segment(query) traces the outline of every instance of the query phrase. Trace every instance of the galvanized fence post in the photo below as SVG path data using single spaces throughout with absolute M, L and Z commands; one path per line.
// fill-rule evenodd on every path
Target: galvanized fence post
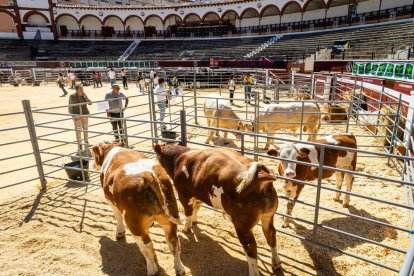
M 321 189 L 323 174 L 324 163 L 325 153 L 325 146 L 321 146 L 320 149 L 319 164 L 318 169 L 318 173 L 317 190 L 316 197 L 315 210 L 313 228 L 313 240 L 316 241 L 317 235 L 317 231 L 319 216 L 319 211 L 320 201 Z
M 47 181 L 46 181 L 42 163 L 40 151 L 39 147 L 35 128 L 30 102 L 29 100 L 23 100 L 22 103 L 25 115 L 27 125 L 31 142 L 38 172 L 42 190 L 45 190 L 46 188 Z
M 391 154 L 393 153 L 393 147 L 395 142 L 398 138 L 397 135 L 398 137 L 399 120 L 401 115 L 400 113 L 401 107 L 402 93 L 400 93 L 399 96 L 398 105 L 395 116 L 394 117 L 394 124 L 392 130 L 392 131 L 388 153 Z M 388 165 L 390 161 L 390 158 L 388 158 Z
M 157 118 L 155 108 L 154 90 L 152 84 L 151 84 L 149 88 L 149 96 L 151 108 L 152 114 L 152 118 L 153 124 L 152 122 L 154 135 L 153 137 L 158 138 L 158 131 Z M 155 143 L 158 144 L 158 140 L 156 140 Z
M 180 118 L 181 136 L 181 145 L 183 146 L 187 146 L 187 138 L 186 123 L 187 125 L 186 118 L 186 112 L 183 108 L 183 110 L 180 110 Z
M 194 120 L 195 124 L 199 125 L 198 124 L 197 104 L 197 98 L 196 81 L 196 72 L 194 72 L 193 81 L 193 92 L 194 108 Z
M 379 107 L 377 117 L 375 129 L 375 135 L 379 134 L 378 133 L 378 126 L 380 122 L 380 117 L 382 116 L 380 116 L 383 103 L 384 87 L 384 86 L 383 84 L 381 91 Z
M 254 139 L 254 152 L 256 153 L 254 157 L 254 160 L 257 161 L 258 159 L 257 155 L 259 148 L 259 138 L 257 135 L 259 132 L 258 128 L 259 126 L 259 121 L 258 123 L 259 115 L 259 96 L 257 92 L 255 92 L 255 110 L 254 125 L 254 134 L 255 132 Z

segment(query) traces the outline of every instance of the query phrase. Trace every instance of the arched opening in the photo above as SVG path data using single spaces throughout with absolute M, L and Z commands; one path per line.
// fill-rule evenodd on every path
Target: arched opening
M 286 4 L 282 9 L 281 12 L 282 16 L 281 21 L 282 23 L 295 22 L 300 22 L 302 18 L 302 9 L 300 5 L 300 4 L 294 1 L 291 1 L 287 3 Z
M 218 14 L 214 12 L 209 12 L 203 16 L 202 22 L 205 24 L 212 25 L 218 25 L 220 21 L 220 18 Z
M 228 24 L 231 25 L 236 26 L 236 19 L 239 19 L 238 13 L 233 10 L 229 10 L 225 12 L 224 12 L 221 18 L 221 20 L 224 24 Z
M 177 34 L 177 27 L 178 27 L 183 25 L 183 21 L 181 17 L 177 15 L 173 14 L 170 14 L 164 19 L 164 23 L 165 29 L 168 33 L 169 36 L 176 36 Z
M 47 22 L 43 15 L 36 14 L 31 14 L 27 19 L 27 24 L 30 26 L 44 27 L 47 26 Z
M 145 35 L 146 37 L 150 37 L 157 34 L 157 32 L 163 31 L 164 27 L 163 21 L 159 16 L 155 15 L 151 15 L 147 17 L 144 22 L 144 26 Z
M 104 24 L 102 24 L 106 27 L 111 27 L 116 31 L 122 31 L 124 30 L 124 26 L 123 22 L 119 17 L 115 16 L 108 16 L 103 20 Z
M 110 36 L 113 34 L 109 33 L 107 34 L 102 28 L 102 24 L 101 20 L 97 17 L 93 15 L 85 15 L 79 19 L 80 29 L 80 31 L 82 36 Z
M 101 30 L 102 24 L 102 23 L 99 18 L 93 15 L 86 15 L 81 18 L 80 18 L 79 22 L 82 30 Z
M 259 21 L 260 15 L 258 11 L 256 9 L 252 8 L 248 8 L 242 12 L 240 16 L 241 20 L 241 27 L 256 26 L 260 25 L 259 24 Z
M 13 17 L 9 14 L 4 12 L 0 12 L 0 22 L 2 22 L 2 24 L 0 24 L 0 32 L 7 32 L 14 33 L 18 30 L 16 30 L 15 21 Z
M 325 4 L 324 0 L 308 0 L 305 4 L 303 8 L 304 13 L 303 18 L 304 21 L 307 21 L 312 20 L 312 22 L 316 22 L 321 19 L 325 19 Z
M 261 20 L 261 25 L 268 25 L 275 24 L 279 24 L 280 20 L 280 11 L 278 7 L 274 5 L 269 5 L 265 7 L 262 10 L 260 14 Z
M 191 13 L 193 14 L 188 14 L 184 19 L 184 24 L 187 26 L 193 26 L 200 25 L 201 23 L 201 19 L 197 14 Z
M 125 20 L 125 24 L 126 36 L 129 37 L 141 36 L 143 34 L 144 28 L 144 24 L 141 18 L 133 15 L 128 17 Z
M 56 22 L 58 33 L 61 36 L 67 36 L 67 34 L 72 32 L 74 31 L 78 31 L 79 27 L 77 19 L 71 15 L 61 15 L 56 18 Z

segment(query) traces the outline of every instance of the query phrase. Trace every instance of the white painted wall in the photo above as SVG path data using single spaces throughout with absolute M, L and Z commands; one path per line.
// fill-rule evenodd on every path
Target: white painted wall
M 246 18 L 241 20 L 241 27 L 256 26 L 260 25 L 259 24 L 259 19 L 258 17 L 256 18 Z
M 294 13 L 290 14 L 284 14 L 282 17 L 282 21 L 280 22 L 284 23 L 295 22 L 300 22 L 301 20 L 301 13 Z
M 316 19 L 324 19 L 325 17 L 325 11 L 324 9 L 320 9 L 318 10 L 314 10 L 305 12 L 303 18 L 304 21 Z
M 5 39 L 18 39 L 18 34 L 16 33 L 4 32 L 0 32 L 0 38 Z
M 329 18 L 336 17 L 347 16 L 348 14 L 348 5 L 343 5 L 341 6 L 331 7 L 327 12 L 327 17 Z
M 48 0 L 17 0 L 17 4 L 19 7 L 30 8 L 41 8 L 45 9 L 49 8 L 49 4 Z
M 364 13 L 374 11 L 378 11 L 380 2 L 380 0 L 368 0 L 370 1 L 361 2 L 358 4 L 358 8 L 357 9 L 358 13 Z M 383 3 L 388 2 L 393 2 L 394 0 L 392 1 L 383 1 Z
M 54 36 L 52 32 L 41 32 L 41 39 L 44 40 L 54 40 Z M 37 33 L 38 32 L 23 32 L 24 39 L 30 39 L 30 40 L 34 39 Z
M 279 24 L 280 20 L 280 16 L 278 15 L 274 16 L 270 16 L 262 17 L 261 24 L 262 25 Z
M 414 4 L 412 0 L 394 0 L 392 1 L 383 1 L 382 5 L 382 9 L 392 8 L 397 7 L 408 5 Z

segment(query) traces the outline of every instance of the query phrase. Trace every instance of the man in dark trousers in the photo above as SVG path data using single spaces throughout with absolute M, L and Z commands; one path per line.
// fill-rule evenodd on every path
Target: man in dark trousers
M 79 146 L 79 150 L 82 150 L 81 142 L 81 134 L 83 130 L 84 142 L 84 148 L 87 149 L 89 144 L 88 139 L 88 116 L 90 113 L 87 106 L 92 104 L 91 100 L 87 96 L 84 92 L 83 87 L 79 84 L 75 86 L 75 93 L 71 94 L 69 98 L 69 105 L 68 110 L 70 114 L 72 114 L 76 130 L 76 137 Z
M 116 84 L 112 84 L 112 91 L 106 94 L 105 100 L 108 100 L 109 105 L 109 109 L 107 111 L 107 116 L 111 118 L 111 122 L 114 134 L 116 141 L 120 141 L 120 140 L 124 141 L 123 135 L 124 133 L 122 120 L 119 120 L 119 118 L 123 118 L 123 112 L 125 108 L 127 108 L 129 100 L 121 91 L 120 93 L 120 87 Z M 125 107 L 123 107 L 122 100 L 125 100 Z

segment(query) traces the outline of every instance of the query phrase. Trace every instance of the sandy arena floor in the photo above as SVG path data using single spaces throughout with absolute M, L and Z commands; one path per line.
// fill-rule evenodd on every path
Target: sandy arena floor
M 92 183 L 87 186 L 70 183 L 60 180 L 48 179 L 49 190 L 39 193 L 38 181 L 1 189 L 0 202 L 0 275 L 146 275 L 145 261 L 128 232 L 126 240 L 115 241 L 115 219 L 104 199 L 101 189 L 94 174 Z M 247 275 L 248 269 L 243 250 L 230 223 L 220 213 L 204 208 L 200 211 L 199 223 L 190 234 L 179 233 L 182 249 L 182 259 L 188 275 Z M 388 271 L 338 252 L 321 247 L 309 242 L 278 232 L 278 248 L 283 264 L 283 271 L 279 271 L 277 275 L 394 275 Z M 319 224 L 351 233 L 404 250 L 408 248 L 409 238 L 407 234 L 393 229 L 326 211 L 320 211 Z M 342 204 L 332 201 L 333 193 L 323 189 L 321 196 L 321 206 L 403 227 L 407 226 L 406 211 L 400 208 L 355 197 L 351 197 L 351 208 L 343 209 Z M 405 255 L 378 246 L 326 230 L 318 229 L 318 242 L 397 268 L 401 266 Z M 30 99 L 33 108 L 67 105 L 68 97 L 58 97 L 61 93 L 57 87 L 51 86 L 14 88 L 0 86 L 2 113 L 21 111 L 21 99 Z M 394 183 L 356 176 L 353 192 L 399 203 L 405 203 L 404 188 Z M 160 268 L 161 275 L 174 275 L 173 258 L 169 253 L 161 228 L 155 225 L 151 231 Z M 386 159 L 362 155 L 358 160 L 357 170 L 365 173 L 399 179 L 397 171 L 386 164 Z M 271 274 L 270 252 L 260 227 L 256 227 L 255 232 L 258 245 L 260 270 L 263 275 Z M 36 167 L 20 173 L 0 175 L 0 188 L 37 175 Z M 285 231 L 289 233 L 312 239 L 312 226 L 298 221 Z M 29 143 L 9 146 L 0 152 L 0 159 L 30 151 L 31 147 Z M 29 156 L 10 162 L 1 161 L 2 172 L 33 164 L 33 157 Z M 315 208 L 297 204 L 292 215 L 313 222 Z M 17 115 L 12 117 L 0 117 L 0 129 L 26 124 L 23 116 Z M 0 138 L 0 143 L 28 138 L 26 129 L 11 132 L 4 132 Z M 380 151 L 376 138 L 359 136 L 358 142 L 365 150 Z M 101 100 L 110 88 L 95 89 L 86 87 L 85 91 L 92 100 Z M 317 189 L 305 187 L 300 197 L 303 201 L 314 204 Z M 198 128 L 190 128 L 190 141 L 203 143 L 205 131 Z M 321 135 L 343 132 L 344 126 L 322 126 Z M 68 154 L 76 151 L 76 145 L 65 146 L 48 150 L 49 152 Z M 62 118 L 46 114 L 34 114 L 37 124 Z M 148 126 L 137 126 L 128 131 L 133 134 L 149 137 Z M 52 137 L 57 140 L 74 141 L 74 133 L 62 133 Z M 90 128 L 91 131 L 111 131 L 110 123 Z M 148 99 L 145 95 L 131 100 L 131 105 L 146 103 Z M 369 135 L 361 127 L 351 127 L 350 131 L 358 135 Z M 135 145 L 135 149 L 151 150 L 150 141 Z M 141 112 L 143 108 L 130 108 L 125 115 L 130 116 Z M 53 126 L 72 127 L 72 120 L 68 119 Z M 138 88 L 132 87 L 124 93 L 129 96 L 138 95 Z M 283 194 L 282 181 L 276 181 L 275 186 L 279 194 Z M 275 215 L 275 226 L 280 229 L 283 217 Z M 268 159 L 262 159 L 265 163 L 275 170 L 277 163 Z M 54 142 L 40 141 L 41 148 L 55 146 Z M 49 162 L 56 165 L 70 161 L 70 157 Z M 39 136 L 56 130 L 37 128 Z M 278 212 L 284 213 L 286 201 L 280 200 Z M 330 187 L 335 187 L 334 178 L 322 183 Z M 103 140 L 100 136 L 90 139 L 91 144 Z M 64 177 L 64 172 L 60 170 L 52 176 Z M 50 154 L 43 154 L 43 161 L 54 156 Z M 147 114 L 134 117 L 149 120 Z M 66 108 L 60 108 L 57 112 L 66 114 Z M 130 139 L 130 143 L 140 142 L 139 138 Z M 91 119 L 90 124 L 101 122 L 97 119 Z M 96 106 L 91 106 L 90 110 L 96 113 Z M 57 169 L 49 166 L 45 172 Z M 201 119 L 200 124 L 205 125 L 205 120 Z

